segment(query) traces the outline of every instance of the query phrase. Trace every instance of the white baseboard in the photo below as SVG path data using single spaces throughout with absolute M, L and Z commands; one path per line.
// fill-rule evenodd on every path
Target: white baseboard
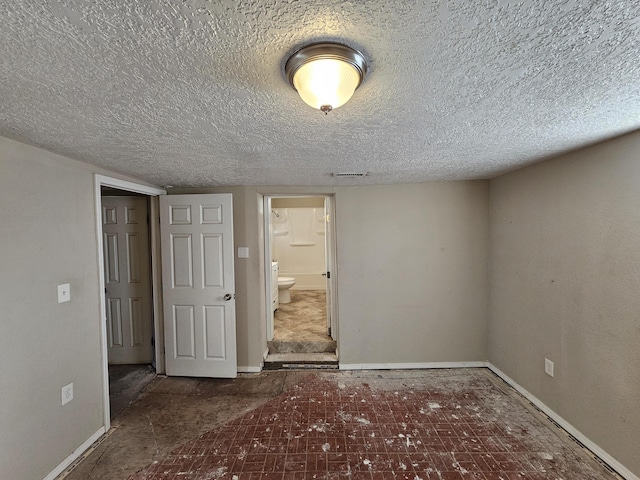
M 43 480 L 53 480 L 57 477 L 76 460 L 95 442 L 105 433 L 105 429 L 106 428 L 102 427 L 96 432 L 73 452 L 59 464 L 56 468 L 49 473 Z
M 428 362 L 406 363 L 373 363 L 351 364 L 339 363 L 339 370 L 387 370 L 420 369 L 437 369 L 460 368 L 483 368 L 488 366 L 488 363 L 483 361 L 475 361 L 471 362 Z
M 488 368 L 526 398 L 548 416 L 602 460 L 620 475 L 627 480 L 640 480 L 640 478 L 625 467 L 619 462 L 578 430 L 539 399 L 524 388 L 491 363 L 487 363 Z

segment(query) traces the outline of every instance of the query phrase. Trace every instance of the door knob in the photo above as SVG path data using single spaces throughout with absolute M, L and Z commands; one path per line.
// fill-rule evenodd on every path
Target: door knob
M 232 299 L 232 295 L 228 293 L 224 295 L 223 299 L 226 301 L 228 301 Z

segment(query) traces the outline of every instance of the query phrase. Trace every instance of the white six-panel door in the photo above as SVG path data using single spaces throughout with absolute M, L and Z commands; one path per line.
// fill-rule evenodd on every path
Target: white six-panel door
M 233 247 L 232 194 L 207 194 L 203 195 L 172 195 L 160 197 L 162 265 L 165 335 L 166 375 L 233 378 L 237 375 Z
M 149 238 L 147 218 L 147 197 L 124 196 L 106 197 L 101 198 L 102 204 L 102 216 L 107 329 L 108 359 L 110 364 L 138 364 L 151 363 L 153 358 L 152 339 L 152 317 L 150 271 Z

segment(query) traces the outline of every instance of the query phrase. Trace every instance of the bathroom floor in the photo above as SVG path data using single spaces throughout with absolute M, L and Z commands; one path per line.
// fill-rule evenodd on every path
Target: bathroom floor
M 114 427 L 71 472 L 66 472 L 66 480 L 273 479 L 400 479 L 557 480 L 613 480 L 620 479 L 504 382 L 486 368 L 444 370 L 325 372 L 277 371 L 239 376 L 232 380 L 167 377 L 157 376 L 114 422 Z
M 324 290 L 295 290 L 290 291 L 292 302 L 287 304 L 280 304 L 274 315 L 274 339 L 269 344 L 269 353 L 312 353 L 335 352 L 336 342 L 327 335 L 326 318 L 326 295 Z

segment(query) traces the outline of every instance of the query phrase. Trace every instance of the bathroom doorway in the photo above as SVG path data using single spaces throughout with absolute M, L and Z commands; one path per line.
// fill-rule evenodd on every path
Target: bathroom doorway
M 266 286 L 268 304 L 267 315 L 268 364 L 276 356 L 286 358 L 295 354 L 295 363 L 308 363 L 303 360 L 331 360 L 337 363 L 336 348 L 337 329 L 334 304 L 335 276 L 332 267 L 334 258 L 333 197 L 328 195 L 304 196 L 269 195 L 264 197 L 265 227 L 265 260 L 267 264 Z

